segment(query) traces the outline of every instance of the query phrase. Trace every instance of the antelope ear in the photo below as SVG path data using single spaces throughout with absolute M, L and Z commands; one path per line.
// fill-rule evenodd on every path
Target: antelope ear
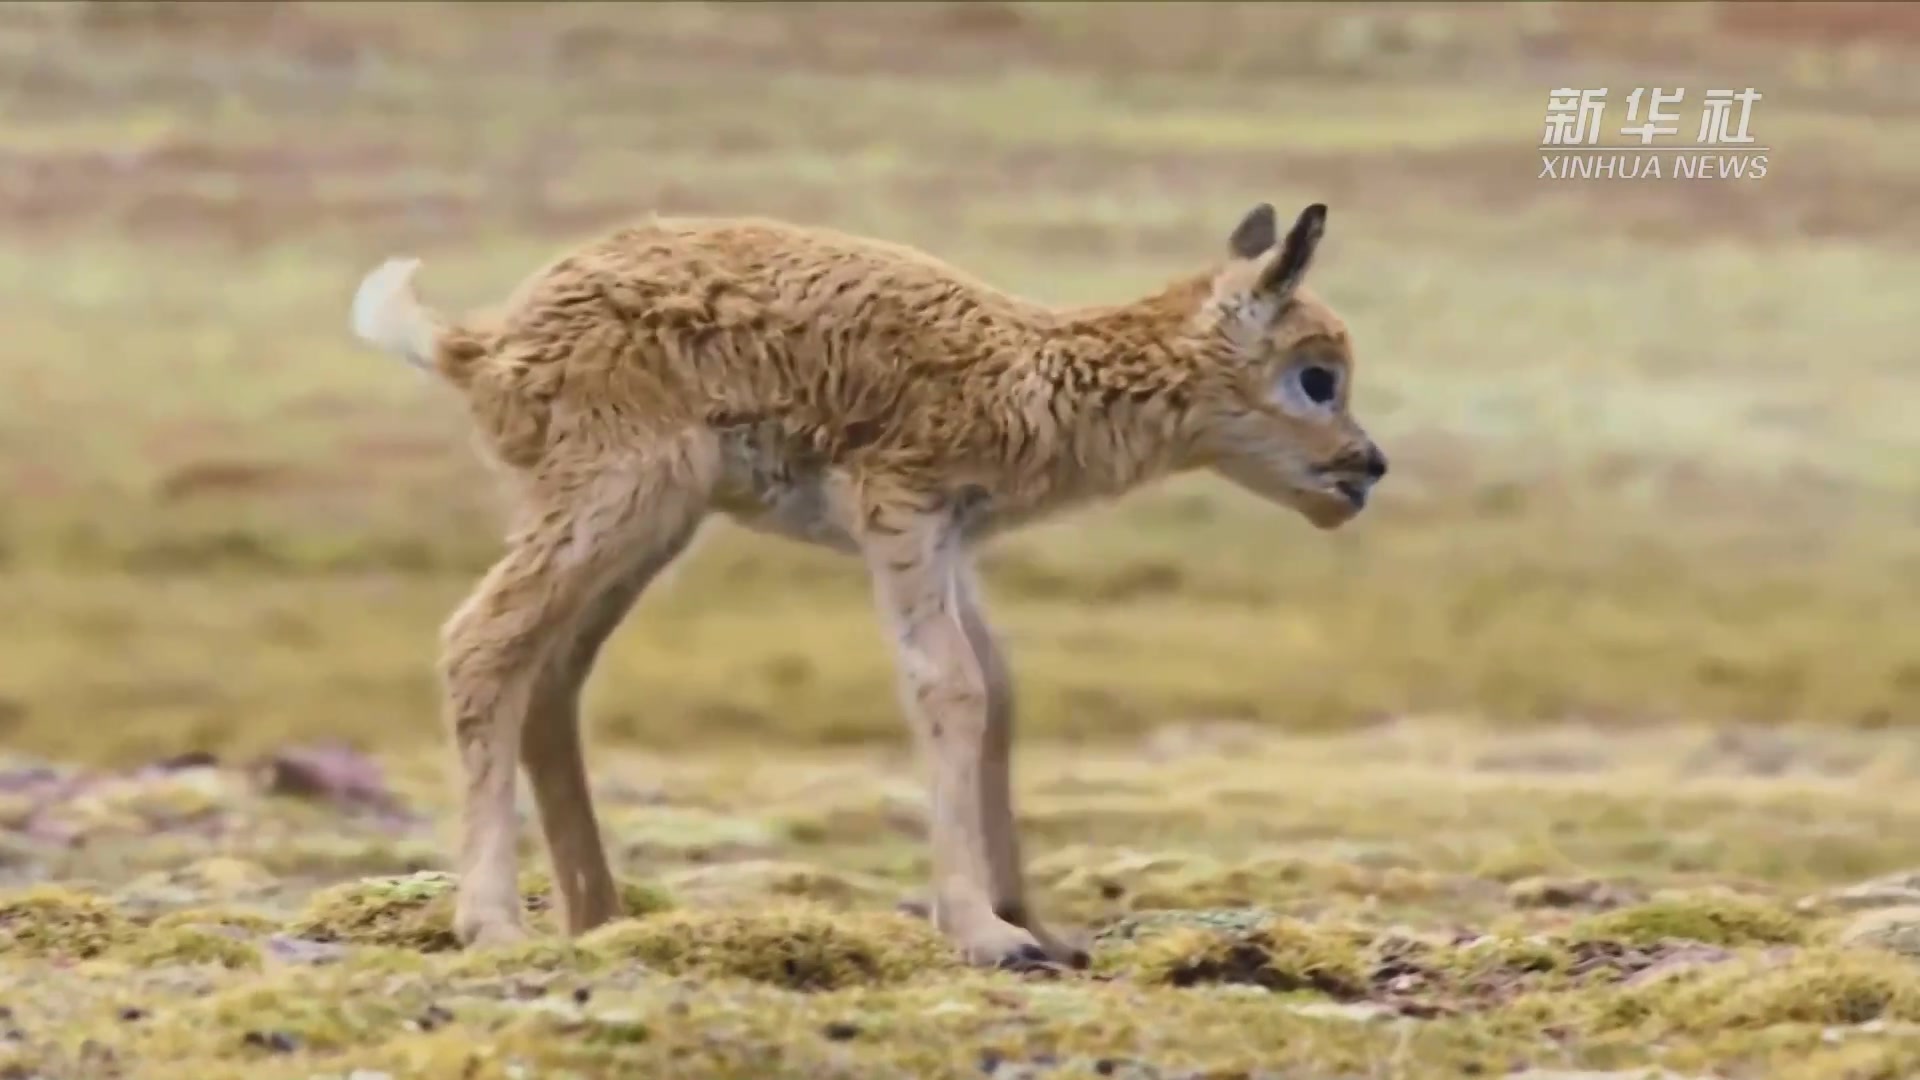
M 1279 298 L 1287 297 L 1301 284 L 1324 232 L 1327 210 L 1324 204 L 1314 203 L 1303 210 L 1276 253 L 1261 272 L 1256 286 L 1257 290 Z M 1273 228 L 1269 220 L 1269 236 Z
M 1277 239 L 1277 222 L 1275 208 L 1270 203 L 1260 203 L 1250 210 L 1229 237 L 1229 249 L 1231 254 L 1240 259 L 1253 259 L 1273 247 Z

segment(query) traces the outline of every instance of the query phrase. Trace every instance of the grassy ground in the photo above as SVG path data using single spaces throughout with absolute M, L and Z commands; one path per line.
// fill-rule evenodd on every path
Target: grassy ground
M 548 891 L 530 845 L 526 881 L 540 939 L 510 950 L 455 951 L 442 857 L 449 808 L 435 769 L 401 766 L 380 780 L 381 804 L 289 794 L 288 772 L 182 764 L 127 773 L 0 773 L 18 795 L 7 873 L 25 886 L 0 894 L 0 998 L 8 1008 L 0 1071 L 17 1076 L 249 1077 L 820 1076 L 1444 1077 L 1554 1068 L 1665 1065 L 1688 1075 L 1845 1078 L 1910 1076 L 1920 1062 L 1920 754 L 1882 732 L 1617 736 L 1596 728 L 1516 736 L 1410 722 L 1339 737 L 1281 738 L 1242 725 L 1192 725 L 1096 753 L 1042 750 L 1022 762 L 1024 816 L 1047 915 L 1094 938 L 1092 970 L 1046 978 L 964 972 L 925 923 L 896 909 L 924 879 L 924 804 L 899 755 L 883 751 L 606 757 L 598 774 L 631 916 L 569 944 L 543 922 Z
M 13 752 L 131 779 L 55 790 L 21 766 L 10 873 L 117 900 L 113 912 L 0 913 L 0 927 L 93 925 L 102 954 L 76 966 L 66 928 L 4 960 L 20 1075 L 206 1075 L 208 1057 L 239 1048 L 244 1076 L 507 1069 L 511 1061 L 648 1061 L 664 1076 L 712 1059 L 754 1076 L 785 1033 L 853 1022 L 857 1035 L 781 1043 L 794 1072 L 1033 1066 L 1041 1054 L 1295 1075 L 1411 1075 L 1652 1061 L 1741 1075 L 1896 1076 L 1920 1061 L 1914 969 L 1838 938 L 1856 916 L 1814 911 L 1673 924 L 1735 954 L 1652 983 L 1629 970 L 1693 948 L 1647 941 L 1600 963 L 1568 934 L 1626 944 L 1639 924 L 1570 921 L 1678 888 L 1696 908 L 1724 888 L 1776 905 L 1919 865 L 1905 728 L 1920 706 L 1912 611 L 1920 599 L 1920 429 L 1896 418 L 1915 395 L 1920 20 L 1898 5 L 431 5 L 139 3 L 0 7 L 0 663 L 0 735 Z M 988 554 L 986 582 L 1020 682 L 1034 850 L 1050 905 L 1107 932 L 1105 981 L 962 976 L 923 959 L 921 932 L 884 914 L 923 869 L 901 747 L 886 658 L 857 567 L 720 526 L 610 644 L 588 703 L 625 872 L 664 885 L 681 906 L 586 949 L 472 960 L 393 937 L 315 967 L 313 938 L 345 934 L 336 912 L 302 920 L 315 888 L 442 865 L 445 755 L 433 714 L 432 633 L 496 550 L 499 509 L 452 400 L 347 340 L 344 307 L 358 274 L 394 251 L 425 255 L 424 288 L 446 304 L 488 303 L 561 245 L 648 210 L 779 214 L 915 242 L 1015 291 L 1062 302 L 1125 298 L 1213 257 L 1247 205 L 1333 204 L 1318 287 L 1354 324 L 1362 357 L 1356 408 L 1395 462 L 1369 517 L 1333 536 L 1199 479 L 1012 539 Z M 1705 89 L 1756 87 L 1770 174 L 1753 182 L 1542 181 L 1535 152 L 1550 88 L 1609 86 L 1611 131 L 1632 85 L 1679 85 L 1689 128 Z M 253 795 L 243 763 L 318 738 L 376 751 L 424 817 L 374 816 Z M 1219 935 L 1124 941 L 1129 912 L 1209 908 Z M 159 934 L 137 921 L 210 903 L 261 910 L 229 940 L 196 915 Z M 1183 757 L 1178 732 L 1247 731 L 1243 754 Z M 215 753 L 235 771 L 125 772 L 185 752 Z M 764 909 L 766 894 L 796 891 L 861 918 Z M 1401 934 L 1434 936 L 1440 953 L 1400 970 Z M 1325 947 L 1335 975 L 1300 976 L 1297 955 Z M 1463 932 L 1496 934 L 1492 959 L 1459 954 Z M 597 987 L 587 1005 L 514 986 Z M 794 975 L 757 948 L 801 949 Z M 781 988 L 819 966 L 829 990 Z M 747 905 L 732 923 L 702 893 Z M 1541 949 L 1549 971 L 1511 971 Z M 200 948 L 233 966 L 184 964 Z

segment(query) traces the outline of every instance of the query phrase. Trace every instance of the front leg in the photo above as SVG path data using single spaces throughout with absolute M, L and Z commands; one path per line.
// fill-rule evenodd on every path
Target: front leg
M 1054 958 L 1078 968 L 1089 966 L 1088 954 L 1037 923 L 1027 900 L 1023 862 L 1012 798 L 1011 764 L 1014 727 L 1014 692 L 1010 672 L 981 610 L 978 585 L 971 568 L 962 563 L 955 568 L 957 613 L 982 674 L 987 694 L 987 729 L 981 779 L 982 810 L 994 910 L 1001 918 L 1032 933 Z
M 986 677 L 960 618 L 957 576 L 959 545 L 946 517 L 919 508 L 879 508 L 862 546 L 874 580 L 876 600 L 892 632 L 904 705 L 931 773 L 933 892 L 932 915 L 935 925 L 958 945 L 969 963 L 982 966 L 1032 967 L 1047 963 L 1047 952 L 1030 932 L 1008 922 L 995 912 L 994 868 L 983 801 L 989 765 L 990 701 Z

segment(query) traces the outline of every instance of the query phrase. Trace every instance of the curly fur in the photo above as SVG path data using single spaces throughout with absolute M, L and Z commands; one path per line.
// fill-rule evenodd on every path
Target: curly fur
M 650 579 L 684 550 L 704 517 L 716 511 L 759 530 L 861 556 L 893 635 L 905 708 L 933 769 L 934 920 L 979 964 L 1073 958 L 1076 951 L 1028 917 L 1006 778 L 1013 702 L 1003 663 L 982 616 L 966 553 L 985 536 L 1190 469 L 1209 468 L 1329 529 L 1356 515 L 1386 461 L 1347 411 L 1354 361 L 1346 325 L 1301 283 L 1324 231 L 1325 207 L 1310 206 L 1282 238 L 1272 208 L 1262 203 L 1230 234 L 1222 260 L 1128 303 L 1061 309 L 1016 298 L 922 252 L 872 239 L 760 219 L 653 219 L 588 242 L 530 276 L 495 316 L 452 319 L 424 306 L 413 291 L 418 260 L 391 259 L 365 277 L 351 307 L 356 336 L 439 376 L 464 396 L 487 452 L 522 482 L 507 552 L 443 628 L 442 667 L 448 718 L 467 771 L 458 928 L 465 941 L 507 940 L 520 934 L 514 879 L 513 776 L 524 764 L 538 803 L 567 927 L 579 933 L 618 910 L 584 776 L 576 696 L 599 646 Z M 1305 369 L 1325 388 L 1303 397 Z

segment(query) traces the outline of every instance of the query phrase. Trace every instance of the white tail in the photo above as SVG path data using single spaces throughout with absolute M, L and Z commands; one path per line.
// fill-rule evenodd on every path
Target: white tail
M 364 277 L 355 294 L 351 308 L 351 329 L 362 340 L 423 370 L 433 371 L 436 342 L 439 332 L 438 319 L 420 303 L 413 289 L 412 280 L 420 265 L 419 258 L 390 258 Z

